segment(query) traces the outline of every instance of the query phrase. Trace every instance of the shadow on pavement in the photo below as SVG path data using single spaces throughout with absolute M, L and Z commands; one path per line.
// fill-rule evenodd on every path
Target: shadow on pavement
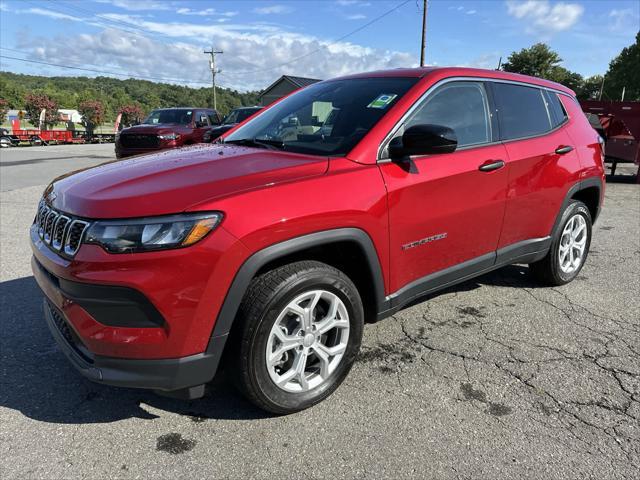
M 223 375 L 218 375 L 211 386 L 211 390 L 205 398 L 193 401 L 178 400 L 162 397 L 147 391 L 111 387 L 93 383 L 80 376 L 58 349 L 45 323 L 41 309 L 42 294 L 32 276 L 0 283 L 0 357 L 1 361 L 0 406 L 19 411 L 26 416 L 39 421 L 70 424 L 105 423 L 131 418 L 152 419 L 157 417 L 152 413 L 154 408 L 190 417 L 195 422 L 207 419 L 254 419 L 267 417 L 264 412 L 254 407 L 238 394 Z
M 153 408 L 190 417 L 195 422 L 207 419 L 253 419 L 266 418 L 266 414 L 243 399 L 229 383 L 228 372 L 217 375 L 206 398 L 193 401 L 176 400 L 162 397 L 147 391 L 118 388 L 96 384 L 86 380 L 77 373 L 58 349 L 44 321 L 41 309 L 42 294 L 32 276 L 0 283 L 0 343 L 1 373 L 0 406 L 19 411 L 26 416 L 39 421 L 68 424 L 105 423 L 131 418 L 151 419 L 158 418 L 153 412 Z M 534 288 L 539 286 L 528 276 L 528 268 L 520 266 L 510 266 L 421 299 L 417 303 L 453 291 L 470 291 L 485 285 Z

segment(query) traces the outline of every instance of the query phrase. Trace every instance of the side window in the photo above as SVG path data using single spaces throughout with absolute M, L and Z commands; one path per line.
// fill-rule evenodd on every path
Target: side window
M 548 131 L 552 128 L 549 114 L 542 90 L 532 87 L 496 82 L 493 86 L 500 125 L 500 131 L 502 140 L 516 139 L 541 134 Z
M 483 82 L 460 81 L 446 84 L 436 90 L 428 96 L 404 125 L 405 129 L 411 126 L 421 124 L 433 124 L 451 127 L 457 135 L 459 147 L 481 144 L 491 142 L 491 124 L 487 96 Z
M 213 111 L 208 111 L 207 114 L 208 112 L 209 121 L 211 125 L 218 125 L 220 124 L 220 120 L 218 117 L 217 113 Z
M 560 125 L 566 121 L 568 117 L 566 111 L 559 98 L 557 93 L 549 91 L 546 91 L 545 94 L 548 99 L 547 103 L 552 122 L 554 128 Z
M 198 111 L 197 113 L 196 120 L 196 128 L 201 128 L 209 125 L 209 121 L 206 112 L 202 111 Z

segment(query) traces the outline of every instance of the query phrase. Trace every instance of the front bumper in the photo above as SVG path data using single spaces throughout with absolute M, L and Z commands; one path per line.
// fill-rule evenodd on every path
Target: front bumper
M 54 338 L 62 351 L 75 368 L 85 377 L 95 382 L 124 387 L 150 389 L 162 392 L 186 391 L 187 398 L 196 398 L 204 393 L 204 385 L 213 379 L 223 352 L 226 336 L 214 338 L 206 352 L 183 357 L 167 359 L 133 359 L 109 357 L 93 354 L 86 346 L 72 325 L 61 310 L 56 307 L 51 298 L 66 298 L 67 293 L 60 288 L 60 282 L 55 282 L 55 277 L 46 271 L 34 257 L 32 264 L 35 279 L 45 294 L 44 311 L 46 322 Z
M 178 392 L 183 393 L 190 398 L 197 398 L 204 393 L 204 385 L 212 380 L 218 366 L 224 344 L 208 352 L 175 359 L 147 360 L 113 358 L 93 355 L 84 347 L 60 311 L 58 311 L 46 298 L 43 302 L 46 322 L 59 347 L 74 367 L 85 377 L 94 382 L 123 387 L 150 389 L 166 393 Z
M 110 255 L 94 245 L 83 245 L 74 259 L 63 258 L 46 246 L 32 226 L 31 235 L 33 275 L 46 298 L 45 317 L 55 339 L 72 364 L 88 379 L 105 384 L 170 392 L 187 390 L 188 398 L 194 398 L 204 393 L 204 384 L 213 379 L 223 352 L 228 332 L 223 332 L 212 338 L 212 327 L 227 290 L 220 287 L 231 280 L 226 278 L 232 271 L 228 262 L 236 262 L 244 247 L 220 228 L 216 236 L 189 249 L 134 255 Z

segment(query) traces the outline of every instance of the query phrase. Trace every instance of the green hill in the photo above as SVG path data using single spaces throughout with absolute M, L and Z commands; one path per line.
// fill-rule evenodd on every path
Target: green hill
M 213 107 L 213 99 L 212 88 L 195 88 L 133 79 L 121 80 L 108 77 L 49 77 L 0 72 L 0 98 L 7 100 L 9 109 L 23 109 L 24 96 L 28 93 L 43 93 L 58 102 L 59 108 L 76 109 L 81 102 L 87 100 L 99 100 L 105 105 L 106 115 L 105 121 L 113 121 L 120 107 L 129 104 L 139 104 L 147 113 L 154 108 L 178 106 Z M 238 106 L 251 106 L 257 103 L 258 92 L 249 92 L 243 93 L 229 89 L 217 88 L 217 105 L 220 112 L 225 115 L 231 109 Z

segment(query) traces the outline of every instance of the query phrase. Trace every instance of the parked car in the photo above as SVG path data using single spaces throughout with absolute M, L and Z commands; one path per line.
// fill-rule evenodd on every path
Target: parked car
M 265 107 L 256 106 L 254 107 L 242 107 L 232 110 L 224 119 L 221 125 L 212 127 L 206 131 L 203 137 L 203 143 L 211 143 L 222 135 L 247 119 Z
M 328 397 L 343 381 L 357 357 L 365 323 L 379 321 L 428 294 L 512 263 L 529 264 L 531 273 L 547 286 L 572 282 L 586 262 L 593 228 L 601 208 L 605 189 L 601 139 L 591 127 L 570 89 L 549 81 L 504 72 L 461 68 L 420 68 L 374 72 L 316 83 L 287 97 L 226 136 L 222 144 L 210 148 L 142 157 L 133 162 L 113 162 L 58 178 L 45 189 L 31 232 L 34 276 L 45 294 L 44 309 L 47 323 L 62 350 L 84 377 L 105 384 L 152 389 L 174 397 L 195 398 L 204 395 L 204 386 L 214 377 L 224 351 L 226 364 L 243 393 L 260 408 L 280 414 L 302 410 Z
M 221 124 L 221 118 L 217 111 L 212 109 L 185 107 L 153 110 L 142 124 L 123 129 L 116 137 L 115 150 L 117 158 L 169 149 L 202 142 L 204 133 L 211 127 Z

